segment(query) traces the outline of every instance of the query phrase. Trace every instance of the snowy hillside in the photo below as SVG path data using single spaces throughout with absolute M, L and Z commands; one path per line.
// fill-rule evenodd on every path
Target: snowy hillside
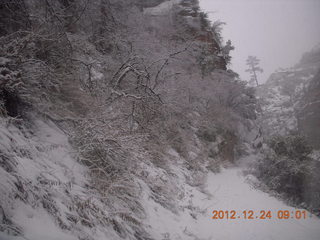
M 267 133 L 276 134 L 287 134 L 290 132 L 298 131 L 298 113 L 302 106 L 302 100 L 307 93 L 307 90 L 311 81 L 316 75 L 320 68 L 320 50 L 317 47 L 310 52 L 305 54 L 297 65 L 288 69 L 280 69 L 271 75 L 265 84 L 262 85 L 258 88 L 257 93 L 261 101 L 264 128 Z
M 96 206 L 96 210 L 104 205 L 96 192 L 88 187 L 87 169 L 80 165 L 76 160 L 76 156 L 68 142 L 68 137 L 51 122 L 45 122 L 38 120 L 28 129 L 21 125 L 17 127 L 2 119 L 1 126 L 1 170 L 1 230 L 5 232 L 0 235 L 0 239 L 46 239 L 50 240 L 61 239 L 71 240 L 92 236 L 90 226 L 102 220 L 90 218 L 90 205 Z M 106 229 L 102 230 L 97 229 L 97 235 L 106 233 Z M 88 228 L 80 227 L 80 222 L 87 223 Z M 84 206 L 88 206 L 86 213 Z M 24 237 L 18 237 L 21 233 Z M 8 233 L 13 236 L 9 238 Z
M 262 156 L 258 161 L 254 173 L 260 181 L 266 184 L 268 192 L 274 191 L 282 197 L 289 205 L 306 208 L 318 214 L 320 204 L 319 185 L 320 181 L 319 172 L 320 167 L 318 147 L 319 149 L 319 134 L 318 127 L 320 123 L 319 110 L 319 82 L 320 60 L 320 48 L 314 48 L 313 50 L 303 55 L 299 63 L 295 66 L 289 69 L 282 69 L 272 74 L 266 83 L 260 86 L 257 90 L 261 107 L 261 113 L 259 119 L 261 123 L 264 141 L 263 148 L 261 148 Z
M 25 129 L 16 128 L 9 123 L 3 123 L 1 130 L 1 149 L 2 157 L 6 156 L 7 160 L 1 164 L 6 170 L 1 171 L 1 192 L 6 194 L 1 195 L 3 223 L 1 227 L 4 232 L 0 234 L 0 240 L 14 240 L 26 239 L 39 240 L 46 239 L 50 240 L 97 239 L 123 239 L 125 235 L 120 237 L 108 226 L 107 218 L 112 216 L 112 211 L 105 205 L 102 197 L 89 186 L 87 170 L 76 161 L 76 155 L 68 143 L 66 135 L 62 132 L 51 122 L 36 121 L 32 131 Z M 261 239 L 298 240 L 303 238 L 311 240 L 317 240 L 320 233 L 320 219 L 308 213 L 306 219 L 276 219 L 277 211 L 281 210 L 296 211 L 280 201 L 254 188 L 254 184 L 258 181 L 252 176 L 243 177 L 241 168 L 222 169 L 220 173 L 211 173 L 205 178 L 203 188 L 186 184 L 191 173 L 183 167 L 183 160 L 175 150 L 170 150 L 167 157 L 172 159 L 170 174 L 143 163 L 138 171 L 143 171 L 146 177 L 144 181 L 138 179 L 141 190 L 140 200 L 144 210 L 144 216 L 142 220 L 150 239 L 231 239 Z M 165 187 L 175 201 L 171 206 L 164 205 L 167 199 L 163 202 L 155 196 L 156 192 L 147 185 L 150 180 L 160 187 Z M 245 210 L 254 210 L 257 214 L 262 210 L 267 210 L 272 212 L 273 219 L 244 219 L 240 214 Z M 212 219 L 213 210 L 235 210 L 242 219 Z M 18 236 L 23 233 L 23 237 Z
M 261 183 L 251 175 L 242 175 L 247 166 L 237 167 L 241 159 L 257 162 L 259 155 L 255 146 L 261 145 L 261 135 L 257 121 L 258 104 L 254 91 L 229 68 L 233 46 L 230 40 L 225 44 L 221 34 L 221 22 L 212 23 L 200 8 L 198 0 L 101 0 L 97 1 L 45 0 L 17 0 L 0 3 L 0 236 L 0 240 L 121 240 L 192 240 L 305 239 L 316 240 L 319 235 L 320 220 L 305 210 L 305 219 L 277 219 L 277 211 L 286 210 L 293 212 L 297 210 L 261 191 Z M 275 88 L 267 94 L 273 102 L 269 110 L 284 121 L 291 117 L 296 104 L 292 103 L 285 117 L 279 109 L 290 100 L 278 82 L 285 77 L 300 78 L 289 96 L 300 96 L 300 90 L 314 73 L 307 67 L 301 66 L 280 78 L 276 77 L 269 83 Z M 257 211 L 272 210 L 273 219 L 243 219 L 243 211 L 251 209 Z M 238 211 L 237 219 L 212 219 L 214 210 Z

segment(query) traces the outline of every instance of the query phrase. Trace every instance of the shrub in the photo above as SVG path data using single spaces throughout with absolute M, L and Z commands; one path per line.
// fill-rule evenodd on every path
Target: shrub
M 303 137 L 298 135 L 291 135 L 287 136 L 278 136 L 271 138 L 268 142 L 269 147 L 265 150 L 263 158 L 259 160 L 256 169 L 256 175 L 261 180 L 271 189 L 282 195 L 293 204 L 301 204 L 305 203 L 312 208 L 320 206 L 315 206 L 315 199 L 310 195 L 318 196 L 320 192 L 319 188 L 314 188 L 314 177 L 317 170 L 314 160 L 309 156 L 312 150 Z
M 196 135 L 202 140 L 208 142 L 214 142 L 216 141 L 217 133 L 216 134 L 215 130 L 203 128 L 199 129 L 196 133 Z

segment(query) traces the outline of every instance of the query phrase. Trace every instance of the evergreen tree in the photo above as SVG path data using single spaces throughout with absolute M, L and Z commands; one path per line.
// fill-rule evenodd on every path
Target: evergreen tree
M 253 85 L 254 85 L 254 82 L 258 87 L 259 85 L 257 77 L 257 72 L 263 73 L 263 69 L 259 67 L 259 64 L 260 60 L 255 56 L 248 56 L 247 60 L 246 61 L 246 65 L 247 65 L 250 67 L 245 71 L 248 72 L 251 74 L 251 78 L 249 83 Z

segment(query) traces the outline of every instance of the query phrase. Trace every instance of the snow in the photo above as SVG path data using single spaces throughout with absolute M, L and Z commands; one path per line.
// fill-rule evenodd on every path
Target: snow
M 170 0 L 162 3 L 155 7 L 149 8 L 145 8 L 144 10 L 144 14 L 156 16 L 159 15 L 163 15 L 167 13 L 171 10 L 173 5 L 176 4 L 180 2 L 180 0 Z
M 211 219 L 213 210 L 234 210 L 240 213 L 245 210 L 252 210 L 260 213 L 261 210 L 270 210 L 275 217 L 278 210 L 285 210 L 294 211 L 295 209 L 287 206 L 276 198 L 272 197 L 265 193 L 253 188 L 248 182 L 252 180 L 252 176 L 244 177 L 240 168 L 232 168 L 228 169 L 223 169 L 221 173 L 217 174 L 210 173 L 207 180 L 206 193 L 204 193 L 195 188 L 188 186 L 184 186 L 185 195 L 181 202 L 180 211 L 176 215 L 149 199 L 147 195 L 144 196 L 144 205 L 147 209 L 150 229 L 155 239 L 191 239 L 195 239 L 229 240 L 265 240 L 269 239 L 276 240 L 299 240 L 303 239 L 314 240 L 318 240 L 320 235 L 320 220 L 314 216 L 311 218 L 300 220 L 289 219 L 285 220 L 271 219 L 262 220 L 258 219 L 248 220 L 243 219 L 227 220 L 215 220 Z
M 211 224 L 211 229 L 214 234 L 215 239 L 263 239 L 280 239 L 284 240 L 305 239 L 314 240 L 319 239 L 320 233 L 320 220 L 314 216 L 304 220 L 287 219 L 287 220 L 270 219 L 264 220 L 257 219 L 251 220 L 222 220 L 215 220 Z M 208 179 L 208 190 L 213 195 L 212 202 L 213 200 L 212 208 L 216 210 L 233 210 L 240 212 L 247 210 L 251 210 L 260 212 L 260 210 L 271 210 L 274 217 L 278 210 L 285 210 L 294 211 L 295 209 L 286 205 L 273 197 L 256 189 L 249 185 L 239 169 L 235 168 L 231 169 L 223 170 L 222 173 L 215 175 L 211 174 Z M 220 230 L 225 228 L 225 232 Z
M 104 77 L 103 73 L 102 73 L 98 71 L 94 68 L 91 69 L 92 78 L 95 80 L 100 80 Z
M 316 60 L 314 61 L 301 62 L 294 67 L 282 70 L 272 74 L 266 83 L 262 85 L 258 92 L 262 100 L 261 106 L 263 111 L 262 123 L 265 127 L 264 131 L 271 135 L 276 134 L 281 134 L 285 135 L 298 128 L 298 124 L 297 113 L 306 106 L 301 106 L 305 92 L 311 80 L 313 79 L 319 68 L 319 64 Z
M 35 240 L 39 239 L 40 240 L 44 239 L 49 240 L 77 240 L 77 237 L 65 233 L 56 225 L 52 219 L 44 209 L 39 209 L 36 211 L 29 206 L 21 203 L 16 209 L 13 219 L 15 222 L 19 222 L 21 227 L 24 229 L 24 236 L 26 239 Z
M 151 164 L 145 164 L 140 168 L 148 172 L 146 180 L 136 179 L 142 189 L 140 201 L 145 208 L 146 214 L 143 224 L 154 239 L 171 240 L 254 240 L 258 239 L 289 240 L 307 239 L 312 240 L 318 240 L 320 235 L 320 220 L 314 216 L 304 220 L 296 220 L 292 219 L 284 220 L 271 219 L 263 220 L 258 219 L 248 220 L 243 219 L 225 220 L 211 220 L 213 210 L 234 210 L 240 212 L 247 210 L 271 210 L 274 216 L 276 211 L 281 210 L 294 211 L 294 208 L 288 206 L 279 200 L 254 188 L 252 183 L 259 181 L 252 176 L 242 176 L 242 167 L 223 169 L 217 174 L 203 174 L 205 185 L 197 187 L 186 184 L 192 173 L 183 166 L 185 161 L 174 149 L 169 149 L 167 157 L 171 159 L 170 174 L 164 169 L 156 168 Z M 85 168 L 75 161 L 67 136 L 52 123 L 53 122 L 35 121 L 33 134 L 25 132 L 12 125 L 0 124 L 0 150 L 4 152 L 20 149 L 30 153 L 23 156 L 16 155 L 16 174 L 20 176 L 22 181 L 26 181 L 30 185 L 24 185 L 26 191 L 30 191 L 29 198 L 25 201 L 9 198 L 14 190 L 14 179 L 0 167 L 1 185 L 1 192 L 8 194 L 0 196 L 1 203 L 14 225 L 21 229 L 23 236 L 8 236 L 0 232 L 0 240 L 40 240 L 44 239 L 53 240 L 74 240 L 81 236 L 89 236 L 93 239 L 121 239 L 110 229 L 100 225 L 92 229 L 77 224 L 71 225 L 66 218 L 67 214 L 76 215 L 77 213 L 69 209 L 70 204 L 74 204 L 70 198 L 88 198 L 90 194 L 84 186 L 87 181 Z M 150 188 L 150 181 L 155 186 L 163 187 L 165 193 L 161 197 L 165 204 L 155 201 L 154 194 Z M 56 209 L 54 212 L 40 203 L 32 194 L 36 194 L 41 198 L 49 196 Z M 64 230 L 59 227 L 57 217 L 65 223 L 69 230 Z M 171 206 L 172 202 L 166 196 L 175 200 L 176 204 Z M 99 205 L 99 201 L 92 199 Z M 255 160 L 251 158 L 249 162 Z
M 7 236 L 3 233 L 0 234 L 0 240 L 15 239 L 25 239 L 40 240 L 44 239 L 53 240 L 74 240 L 78 239 L 72 232 L 68 232 L 63 230 L 58 226 L 55 218 L 52 214 L 59 216 L 65 223 L 65 213 L 69 212 L 68 207 L 71 202 L 70 196 L 65 193 L 68 191 L 74 195 L 81 194 L 84 190 L 83 186 L 87 181 L 85 177 L 86 173 L 86 169 L 74 160 L 67 136 L 50 121 L 46 122 L 38 120 L 33 123 L 32 133 L 24 129 L 20 129 L 13 125 L 1 122 L 0 127 L 0 151 L 9 154 L 11 154 L 16 163 L 14 176 L 11 176 L 1 168 L 0 176 L 1 178 L 0 191 L 7 194 L 0 196 L 0 204 L 13 223 L 20 228 L 23 234 L 23 238 L 19 237 Z M 12 199 L 17 190 L 15 186 L 16 176 L 23 184 L 21 196 L 25 200 Z M 48 209 L 45 209 L 40 199 L 50 196 L 49 200 L 56 208 L 53 212 L 49 213 Z

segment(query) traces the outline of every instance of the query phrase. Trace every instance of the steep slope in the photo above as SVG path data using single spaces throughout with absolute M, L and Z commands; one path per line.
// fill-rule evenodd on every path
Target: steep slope
M 268 192 L 275 192 L 290 205 L 297 206 L 313 211 L 319 216 L 320 204 L 320 180 L 319 176 L 320 162 L 318 149 L 320 141 L 318 127 L 320 123 L 319 112 L 319 84 L 320 56 L 320 48 L 316 47 L 311 51 L 305 54 L 297 65 L 289 69 L 283 69 L 271 75 L 266 83 L 257 89 L 262 109 L 261 114 L 259 119 L 262 125 L 264 141 L 261 158 L 259 157 L 253 172 L 258 179 L 264 183 Z
M 232 208 L 240 211 L 250 207 L 263 208 L 262 202 L 278 210 L 286 205 L 249 186 L 235 169 L 224 170 L 219 174 L 222 166 L 231 166 L 250 149 L 250 144 L 257 138 L 256 115 L 256 100 L 252 89 L 247 87 L 228 66 L 232 45 L 223 45 L 220 22 L 212 24 L 200 9 L 197 0 L 101 0 L 97 1 L 43 0 L 16 0 L 1 4 L 0 45 L 1 56 L 0 63 L 0 239 L 73 240 L 128 239 L 132 240 L 175 239 L 252 239 L 263 234 L 262 238 L 289 239 L 302 236 L 316 239 L 320 220 L 308 219 L 304 222 L 290 220 L 281 223 L 271 220 L 267 223 L 269 232 L 262 228 L 263 221 L 250 222 L 242 221 L 231 223 L 227 221 L 215 222 L 211 219 L 213 210 L 229 210 L 221 208 Z M 289 233 L 284 232 L 292 227 L 296 230 Z
M 16 126 L 2 119 L 0 133 L 1 144 L 0 148 L 1 156 L 1 221 L 2 221 L 0 239 L 67 239 L 73 240 L 81 238 L 86 240 L 91 234 L 88 228 L 80 227 L 79 221 L 88 226 L 96 224 L 99 219 L 91 218 L 89 205 L 94 206 L 103 205 L 98 194 L 88 187 L 88 170 L 77 162 L 66 135 L 51 122 L 35 121 L 33 125 L 28 128 L 22 125 Z M 106 229 L 97 230 L 97 234 L 107 233 Z M 110 238 L 116 239 L 110 230 Z M 88 206 L 85 211 L 84 206 Z
M 318 72 L 309 83 L 305 93 L 301 100 L 297 116 L 298 120 L 298 129 L 304 134 L 305 134 L 309 141 L 315 149 L 320 149 L 320 131 L 319 133 L 320 115 L 320 71 Z
M 192 202 L 191 190 L 201 196 L 206 197 L 204 186 L 208 172 L 218 172 L 221 165 L 236 161 L 238 156 L 244 152 L 255 134 L 256 100 L 252 90 L 246 87 L 228 67 L 230 46 L 223 46 L 219 25 L 212 24 L 200 9 L 196 0 L 169 1 L 111 0 L 90 1 L 21 0 L 1 3 L 0 12 L 6 18 L 1 18 L 0 59 L 1 180 L 0 221 L 1 239 L 74 239 L 87 240 L 110 239 L 151 239 L 168 238 L 164 229 L 154 223 L 148 222 L 156 213 L 179 217 L 182 209 L 186 209 L 191 217 L 199 214 L 199 210 Z M 188 231 L 180 231 L 176 239 L 197 239 Z M 194 224 L 193 220 L 188 224 L 188 230 Z M 177 229 L 171 229 L 170 234 L 175 234 Z
M 312 51 L 305 54 L 297 65 L 289 69 L 282 69 L 272 74 L 265 84 L 264 84 L 258 88 L 257 92 L 261 100 L 263 116 L 263 123 L 266 133 L 273 135 L 274 134 L 280 134 L 284 135 L 293 132 L 299 131 L 303 134 L 309 136 L 314 139 L 311 142 L 318 144 L 315 139 L 316 137 L 310 132 L 309 127 L 314 126 L 318 122 L 319 124 L 319 118 L 309 119 L 304 121 L 302 115 L 308 116 L 315 112 L 317 105 L 311 108 L 306 108 L 308 103 L 317 102 L 317 97 L 316 88 L 318 80 L 317 74 L 320 68 L 320 49 L 315 47 Z

